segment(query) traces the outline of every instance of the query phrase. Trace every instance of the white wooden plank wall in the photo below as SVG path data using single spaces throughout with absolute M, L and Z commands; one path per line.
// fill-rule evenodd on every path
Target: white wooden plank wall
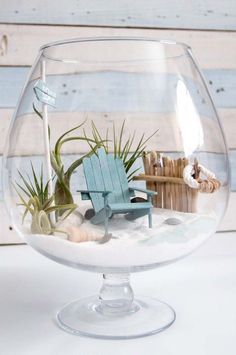
M 221 30 L 236 30 L 236 8 L 234 0 L 180 0 L 176 1 L 170 0 L 121 0 L 117 1 L 105 0 L 62 0 L 56 3 L 52 1 L 28 0 L 1 0 L 1 10 L 0 21 L 3 23 L 18 23 L 66 25 L 95 26 L 107 26 L 155 28 L 173 28 Z
M 236 0 L 195 0 L 181 0 L 177 1 L 165 0 L 121 0 L 117 1 L 105 0 L 62 0 L 56 4 L 52 1 L 28 0 L 0 0 L 0 161 L 4 145 L 4 138 L 21 89 L 24 83 L 27 72 L 37 53 L 38 48 L 46 42 L 69 38 L 92 36 L 123 35 L 148 36 L 155 38 L 170 39 L 188 43 L 192 48 L 205 75 L 224 126 L 232 163 L 232 191 L 228 211 L 221 226 L 220 230 L 236 230 L 236 222 L 232 215 L 236 205 L 236 143 L 235 139 L 236 133 Z M 0 201 L 0 213 L 1 217 L 0 230 L 0 243 L 13 243 L 20 241 L 11 229 L 8 218 L 5 213 L 2 201 Z

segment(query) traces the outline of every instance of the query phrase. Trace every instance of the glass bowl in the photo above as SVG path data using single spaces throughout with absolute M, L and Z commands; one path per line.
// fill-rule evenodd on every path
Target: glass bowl
M 227 150 L 222 128 L 206 84 L 189 46 L 171 41 L 146 38 L 109 37 L 76 39 L 49 44 L 42 47 L 29 75 L 11 122 L 3 163 L 4 198 L 14 227 L 23 240 L 39 252 L 53 260 L 72 267 L 103 274 L 103 284 L 99 295 L 69 303 L 58 312 L 57 321 L 62 328 L 72 333 L 104 338 L 134 338 L 159 332 L 173 323 L 175 316 L 173 309 L 165 303 L 149 298 L 135 298 L 129 282 L 129 273 L 155 268 L 175 261 L 189 254 L 214 234 L 226 208 L 229 192 L 229 168 Z

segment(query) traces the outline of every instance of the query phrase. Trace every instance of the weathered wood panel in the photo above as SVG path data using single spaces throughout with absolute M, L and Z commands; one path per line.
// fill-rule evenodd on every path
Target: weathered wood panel
M 222 123 L 226 136 L 227 143 L 229 148 L 236 148 L 236 142 L 235 138 L 236 132 L 236 109 L 219 109 L 218 113 Z M 80 114 L 76 112 L 67 114 L 67 120 L 64 119 L 64 113 L 57 113 L 54 120 L 54 115 L 50 115 L 50 120 L 53 126 L 57 125 L 56 134 L 52 132 L 52 140 L 54 140 L 61 134 L 73 127 L 77 125 L 79 121 L 83 122 L 84 114 Z M 1 138 L 0 143 L 0 156 L 3 152 L 5 142 L 5 138 L 9 127 L 10 120 L 14 113 L 14 109 L 0 109 L 0 134 Z M 98 116 L 97 114 L 89 113 L 89 117 L 94 120 L 97 119 L 102 121 L 97 123 L 101 126 L 101 122 L 105 122 L 108 127 L 112 128 L 113 122 L 117 115 L 112 114 L 108 113 L 102 113 Z M 27 147 L 35 143 L 34 138 L 30 139 L 30 129 L 34 130 L 35 128 L 33 119 L 30 126 L 26 129 L 25 134 L 28 138 L 28 143 Z M 133 119 L 130 122 L 130 115 L 128 114 L 126 118 L 126 130 L 127 134 L 131 131 L 133 127 L 132 123 Z M 145 115 L 137 114 L 137 120 L 147 119 L 148 121 L 153 116 L 157 117 L 157 115 L 153 114 L 148 117 Z M 160 128 L 162 132 L 166 125 L 165 120 L 165 116 L 161 115 L 160 124 L 164 124 Z M 158 142 L 163 142 L 164 137 L 159 134 Z M 209 119 L 209 129 L 211 129 L 211 122 Z M 148 134 L 153 132 L 150 131 Z M 134 115 L 131 116 L 134 118 Z M 166 117 L 168 118 L 168 114 Z
M 236 141 L 235 136 L 236 138 L 236 109 L 232 109 L 234 108 L 230 109 L 218 109 L 218 114 L 222 124 L 226 138 L 228 148 L 235 148 L 236 146 Z
M 91 28 L 60 26 L 38 26 L 16 25 L 6 25 L 2 24 L 0 27 L 0 65 L 11 66 L 28 66 L 32 64 L 40 47 L 46 43 L 71 38 L 101 36 L 133 36 L 148 37 L 158 39 L 168 39 L 186 43 L 191 46 L 201 68 L 208 69 L 235 69 L 236 64 L 236 32 L 230 32 L 191 31 L 181 30 L 152 30 L 116 28 Z M 222 52 L 219 48 L 223 48 L 226 54 L 222 62 Z
M 235 231 L 235 215 L 236 197 L 236 192 L 231 192 L 230 196 L 227 210 L 223 219 L 220 225 L 218 230 L 221 231 Z
M 236 68 L 236 33 L 227 30 L 236 30 L 236 2 L 232 0 L 222 2 L 210 0 L 198 0 L 194 1 L 182 0 L 175 2 L 168 0 L 138 0 L 134 2 L 130 0 L 122 0 L 115 2 L 107 0 L 62 0 L 58 6 L 51 2 L 41 2 L 37 0 L 6 1 L 2 0 L 0 10 L 0 23 L 8 23 L 8 25 L 0 24 L 0 65 L 7 66 L 30 66 L 34 59 L 40 46 L 44 43 L 74 37 L 121 35 L 140 36 L 145 36 L 162 39 L 164 38 L 188 43 L 192 48 L 201 68 L 206 69 L 205 73 L 214 99 L 224 126 L 229 147 L 235 148 L 236 118 L 235 72 Z M 17 74 L 14 67 L 10 73 L 0 71 L 0 100 L 5 106 L 0 105 L 0 155 L 3 148 L 4 135 L 22 86 L 25 80 L 27 68 L 23 68 L 22 72 Z M 3 218 L 0 228 L 0 240 L 5 243 L 19 240 L 13 231 L 9 229 L 9 222 L 0 202 L 0 212 Z M 228 210 L 219 230 L 235 229 L 234 213 L 236 202 L 236 192 L 232 192 Z M 236 190 L 236 152 L 233 148 L 230 153 L 232 168 L 232 189 Z M 104 28 L 107 26 L 116 26 L 119 28 Z M 86 27 L 89 26 L 106 26 L 104 27 Z M 193 31 L 178 29 L 195 29 Z M 45 26 L 55 24 L 61 26 Z M 212 29 L 221 31 L 207 31 Z M 1 107 L 10 107 L 5 110 Z M 124 27 L 137 27 L 128 29 Z M 42 25 L 35 27 L 37 23 Z M 75 27 L 79 24 L 83 27 Z
M 214 171 L 219 179 L 224 183 L 226 178 L 225 163 L 224 157 L 219 154 L 200 152 L 202 153 L 198 153 L 198 159 L 203 165 L 207 165 L 210 170 Z M 35 169 L 36 173 L 39 174 L 40 173 L 41 165 L 43 162 L 43 155 L 37 156 L 15 157 L 13 158 L 16 166 L 22 171 L 29 172 L 31 161 Z M 78 171 L 72 176 L 71 185 L 71 190 L 74 194 L 78 188 L 78 180 L 82 185 L 80 186 L 81 190 L 86 188 L 86 184 L 84 178 L 82 170 L 78 168 Z M 229 155 L 232 172 L 231 181 L 231 191 L 236 192 L 236 149 L 229 151 Z M 77 158 L 83 155 L 77 154 L 69 154 L 61 156 L 65 167 L 70 166 Z M 174 158 L 178 157 L 179 153 L 170 152 L 169 155 Z M 0 200 L 3 198 L 1 182 L 2 177 L 0 180 Z M 134 168 L 139 168 L 141 163 L 142 162 L 138 161 Z M 0 155 L 0 164 L 2 164 L 2 158 Z M 17 170 L 15 175 L 18 176 Z
M 103 0 L 82 0 L 78 1 L 74 0 L 61 0 L 60 4 L 52 1 L 26 0 L 1 0 L 0 22 L 5 23 L 55 24 L 78 25 L 131 27 L 162 28 L 179 28 L 202 29 L 227 30 L 232 30 L 236 29 L 236 3 L 232 0 L 217 1 L 211 0 L 181 0 L 177 1 L 165 0 L 121 0 L 117 1 Z
M 236 104 L 236 70 L 217 69 L 215 70 L 202 70 L 208 82 L 210 91 L 213 97 L 216 107 L 223 108 L 234 108 Z M 28 67 L 0 67 L 0 108 L 8 108 L 15 107 L 19 97 L 22 88 L 26 79 L 29 69 Z M 70 100 L 70 95 L 74 95 L 76 94 L 74 90 L 78 89 L 76 86 L 76 78 L 69 75 L 68 77 L 65 76 L 66 89 L 62 89 L 59 95 L 64 97 L 65 106 Z M 132 85 L 134 97 L 140 97 L 138 91 L 141 87 L 140 83 L 141 77 L 136 77 L 131 74 L 126 73 L 123 78 L 127 83 L 127 91 L 131 84 Z M 116 86 L 115 78 L 117 74 L 113 74 L 110 72 L 101 79 L 104 87 L 111 85 L 114 77 L 114 89 Z M 122 101 L 122 108 L 125 108 L 126 96 L 126 92 L 120 92 L 120 101 Z M 109 97 L 110 101 L 106 103 L 106 109 L 109 110 L 109 105 L 111 106 L 110 110 L 114 109 L 114 102 L 111 94 Z M 157 98 L 153 96 L 153 100 L 150 98 L 147 103 L 153 102 L 153 107 L 149 106 L 149 110 L 154 110 L 155 103 Z M 89 81 L 94 80 L 87 73 L 88 85 L 95 85 Z M 96 87 L 101 87 L 99 81 L 102 77 L 98 75 L 96 82 Z M 92 106 L 96 105 L 96 101 L 91 101 L 91 107 L 85 107 L 88 111 Z M 83 77 L 83 83 L 86 79 L 86 73 Z M 99 99 L 100 107 L 102 104 L 101 97 Z M 143 78 L 144 82 L 144 92 L 145 90 L 145 78 Z M 137 87 L 137 92 L 135 92 L 135 87 Z M 140 107 L 141 103 L 137 102 Z M 101 106 L 99 109 L 104 110 Z M 123 102 L 121 97 L 123 94 Z M 82 103 L 83 99 L 79 99 Z M 163 109 L 165 112 L 165 108 L 163 105 Z M 71 102 L 75 102 L 72 99 Z M 146 109 L 144 105 L 144 110 Z
M 111 112 L 49 112 L 49 122 L 51 131 L 50 140 L 53 147 L 60 136 L 72 128 L 77 126 L 87 119 L 83 126 L 88 137 L 92 137 L 91 128 L 91 122 L 94 122 L 102 137 L 105 139 L 107 130 L 110 132 L 109 139 L 112 139 L 113 124 L 115 124 L 117 135 L 125 119 L 125 128 L 123 134 L 123 142 L 127 141 L 135 130 L 135 136 L 133 142 L 133 146 L 137 146 L 144 132 L 146 138 L 152 136 L 156 129 L 158 130 L 147 144 L 147 150 L 156 150 L 168 152 L 178 151 L 183 152 L 186 148 L 183 143 L 182 134 L 182 126 L 179 122 L 175 114 L 151 113 L 140 112 L 136 113 L 127 112 L 123 114 Z M 14 126 L 15 130 L 11 135 L 11 139 L 13 144 L 9 153 L 13 156 L 24 156 L 39 155 L 44 152 L 44 147 L 42 139 L 43 129 L 42 121 L 34 114 L 28 114 L 23 116 L 18 116 Z M 211 137 L 218 137 L 221 133 L 217 121 L 205 116 L 201 116 L 201 127 L 197 125 L 195 118 L 187 117 L 190 124 L 188 126 L 188 133 L 192 138 L 191 149 L 195 149 L 200 143 L 202 151 L 213 152 L 218 154 L 222 153 L 222 142 L 217 139 L 211 139 Z M 79 154 L 87 151 L 89 147 L 86 141 L 72 141 L 63 146 L 62 152 L 66 154 Z M 82 129 L 79 129 L 71 135 L 82 135 Z M 204 145 L 199 137 L 203 129 Z

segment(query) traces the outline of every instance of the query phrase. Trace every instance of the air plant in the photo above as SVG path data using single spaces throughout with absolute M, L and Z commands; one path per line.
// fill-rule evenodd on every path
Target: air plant
M 65 137 L 70 133 L 74 131 L 84 125 L 85 121 L 79 125 L 64 133 L 57 141 L 55 145 L 54 149 L 51 153 L 51 163 L 54 170 L 57 176 L 57 179 L 55 185 L 55 203 L 64 204 L 73 203 L 73 198 L 72 194 L 70 190 L 70 180 L 73 173 L 82 163 L 84 158 L 89 156 L 93 154 L 94 150 L 101 146 L 101 142 L 83 136 L 79 136 Z M 61 149 L 63 145 L 70 141 L 86 141 L 90 145 L 94 145 L 90 152 L 84 155 L 72 163 L 66 171 L 62 162 L 61 153 Z M 58 210 L 56 215 L 60 216 L 64 212 L 62 211 Z
M 18 205 L 25 207 L 25 210 L 22 219 L 22 223 L 24 223 L 25 218 L 29 212 L 32 216 L 31 227 L 31 232 L 39 234 L 51 234 L 55 231 L 61 232 L 56 230 L 52 223 L 50 219 L 50 214 L 56 211 L 64 211 L 63 218 L 64 219 L 77 208 L 77 205 L 73 203 L 62 205 L 55 204 L 54 195 L 49 196 L 48 189 L 49 182 L 45 184 L 43 181 L 43 169 L 41 166 L 41 171 L 39 179 L 37 177 L 33 166 L 31 162 L 32 178 L 27 174 L 25 178 L 20 171 L 18 171 L 22 184 L 16 182 L 16 186 L 15 184 L 14 187 L 21 201 Z
M 113 122 L 112 135 L 112 139 L 110 139 L 110 133 L 108 129 L 107 130 L 104 139 L 102 137 L 94 122 L 92 120 L 92 133 L 94 141 L 101 146 L 103 146 L 107 154 L 109 153 L 109 142 L 113 140 L 113 146 L 112 146 L 114 157 L 117 158 L 122 159 L 127 175 L 128 181 L 132 180 L 133 175 L 141 168 L 139 168 L 132 170 L 131 169 L 136 160 L 142 156 L 146 148 L 146 143 L 156 134 L 158 130 L 157 130 L 151 135 L 145 138 L 145 133 L 143 133 L 136 144 L 134 142 L 136 135 L 136 131 L 132 132 L 134 133 L 129 136 L 129 138 L 124 141 L 123 137 L 124 135 L 125 123 L 124 119 L 118 135 L 116 129 L 115 125 Z M 95 154 L 96 151 L 88 140 L 88 143 Z M 84 134 L 86 138 L 86 133 L 84 129 Z
M 54 193 L 55 199 L 55 204 L 62 205 L 73 204 L 74 202 L 72 194 L 70 190 L 70 180 L 73 173 L 82 163 L 83 159 L 93 154 L 95 150 L 101 146 L 104 142 L 83 136 L 68 136 L 68 135 L 81 127 L 85 124 L 86 120 L 79 125 L 69 130 L 60 136 L 57 141 L 53 149 L 50 153 L 51 163 L 52 167 L 55 172 L 57 178 L 56 180 Z M 63 164 L 61 154 L 61 149 L 64 144 L 71 141 L 85 141 L 92 147 L 90 152 L 76 160 L 66 169 Z M 63 208 L 56 211 L 56 215 L 57 219 L 64 214 Z M 42 119 L 43 119 L 42 115 L 33 104 L 33 108 L 36 114 Z M 50 140 L 50 127 L 48 127 L 49 137 Z

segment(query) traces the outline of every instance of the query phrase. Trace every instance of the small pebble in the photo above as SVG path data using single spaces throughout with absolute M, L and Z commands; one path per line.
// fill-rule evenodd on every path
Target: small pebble
M 182 223 L 182 221 L 180 219 L 176 218 L 172 217 L 174 218 L 169 218 L 165 220 L 165 223 L 169 225 L 177 225 Z

